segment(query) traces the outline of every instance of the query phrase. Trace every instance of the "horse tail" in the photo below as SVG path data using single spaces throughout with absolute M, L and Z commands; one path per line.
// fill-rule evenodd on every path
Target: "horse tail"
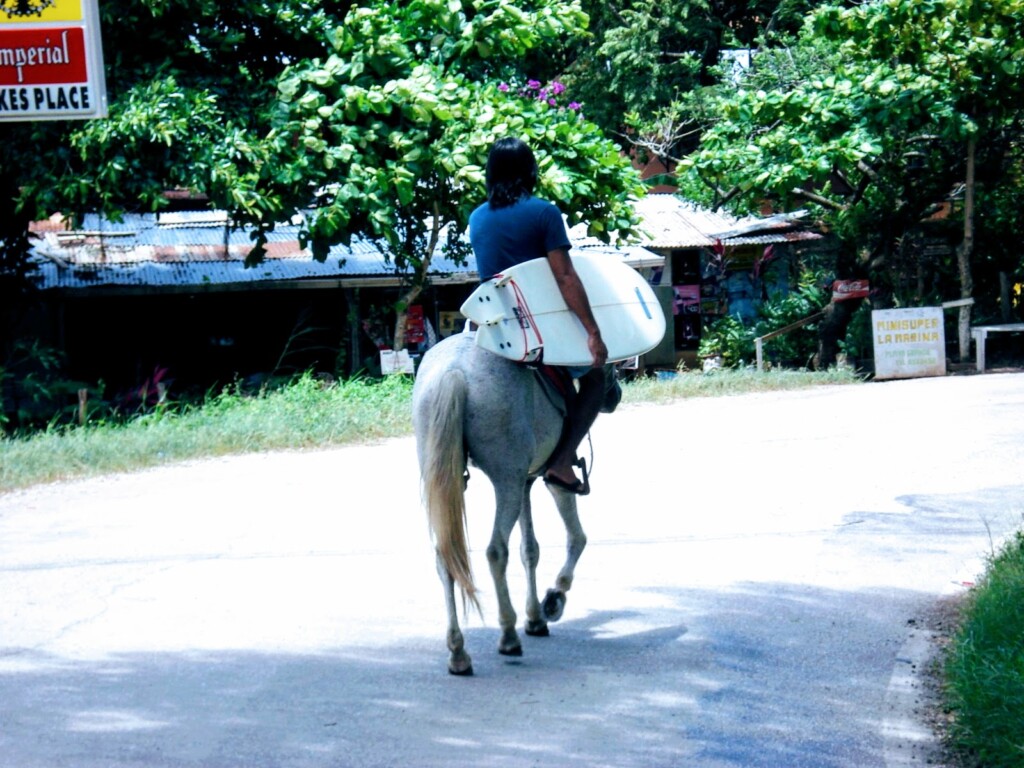
M 459 587 L 463 597 L 464 609 L 468 600 L 479 611 L 481 610 L 473 578 L 467 542 L 464 476 L 467 461 L 464 447 L 463 430 L 467 384 L 463 372 L 453 368 L 443 375 L 434 391 L 434 398 L 427 409 L 421 472 L 424 499 L 430 527 L 440 561 Z

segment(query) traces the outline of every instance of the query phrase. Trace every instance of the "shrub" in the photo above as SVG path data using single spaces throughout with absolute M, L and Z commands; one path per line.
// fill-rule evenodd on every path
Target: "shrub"
M 796 290 L 784 297 L 764 302 L 760 307 L 758 320 L 751 326 L 747 326 L 737 317 L 729 316 L 718 319 L 704 329 L 698 351 L 701 356 L 721 355 L 724 366 L 734 368 L 753 361 L 755 357 L 754 339 L 780 329 L 805 318 L 822 309 L 829 301 L 828 293 L 821 286 L 821 282 L 815 273 L 805 272 L 801 277 Z M 817 348 L 817 325 L 813 323 L 765 342 L 764 351 L 766 358 L 785 367 L 807 367 Z

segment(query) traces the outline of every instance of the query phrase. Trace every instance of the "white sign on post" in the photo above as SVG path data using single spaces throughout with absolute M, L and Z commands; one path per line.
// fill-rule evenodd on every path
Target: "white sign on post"
M 0 121 L 22 121 L 102 118 L 108 113 L 97 0 L 0 0 Z
M 875 379 L 888 379 L 939 376 L 946 375 L 945 341 L 942 308 L 937 307 L 903 309 L 873 310 L 871 314 L 874 343 Z
M 380 361 L 382 374 L 415 374 L 415 363 L 407 350 L 380 350 Z

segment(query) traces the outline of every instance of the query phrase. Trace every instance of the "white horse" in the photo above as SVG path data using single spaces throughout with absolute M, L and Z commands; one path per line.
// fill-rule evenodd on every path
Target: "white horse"
M 464 610 L 468 602 L 480 609 L 471 570 L 466 535 L 464 494 L 468 461 L 481 470 L 492 482 L 497 502 L 494 524 L 486 554 L 497 595 L 501 633 L 498 653 L 517 657 L 523 653 L 506 579 L 510 534 L 518 521 L 521 533 L 521 557 L 527 573 L 526 634 L 534 636 L 548 636 L 548 625 L 561 617 L 576 565 L 586 543 L 573 493 L 549 486 L 567 532 L 567 559 L 542 603 L 538 598 L 536 580 L 539 548 L 534 532 L 529 492 L 558 443 L 564 417 L 537 381 L 534 371 L 476 347 L 471 332 L 448 337 L 426 353 L 417 374 L 413 395 L 413 414 L 424 501 L 437 554 L 437 566 L 445 591 L 448 625 L 449 672 L 458 675 L 472 675 L 472 663 L 459 626 L 454 588 L 458 583 Z M 612 380 L 604 411 L 613 410 L 619 390 Z

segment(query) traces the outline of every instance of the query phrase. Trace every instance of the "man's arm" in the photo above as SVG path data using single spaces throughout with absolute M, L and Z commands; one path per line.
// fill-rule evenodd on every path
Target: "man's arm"
M 547 257 L 560 292 L 568 307 L 579 319 L 588 335 L 588 346 L 593 358 L 593 367 L 598 368 L 604 365 L 607 359 L 607 349 L 593 315 L 587 295 L 567 251 L 563 249 L 556 249 L 548 252 Z

